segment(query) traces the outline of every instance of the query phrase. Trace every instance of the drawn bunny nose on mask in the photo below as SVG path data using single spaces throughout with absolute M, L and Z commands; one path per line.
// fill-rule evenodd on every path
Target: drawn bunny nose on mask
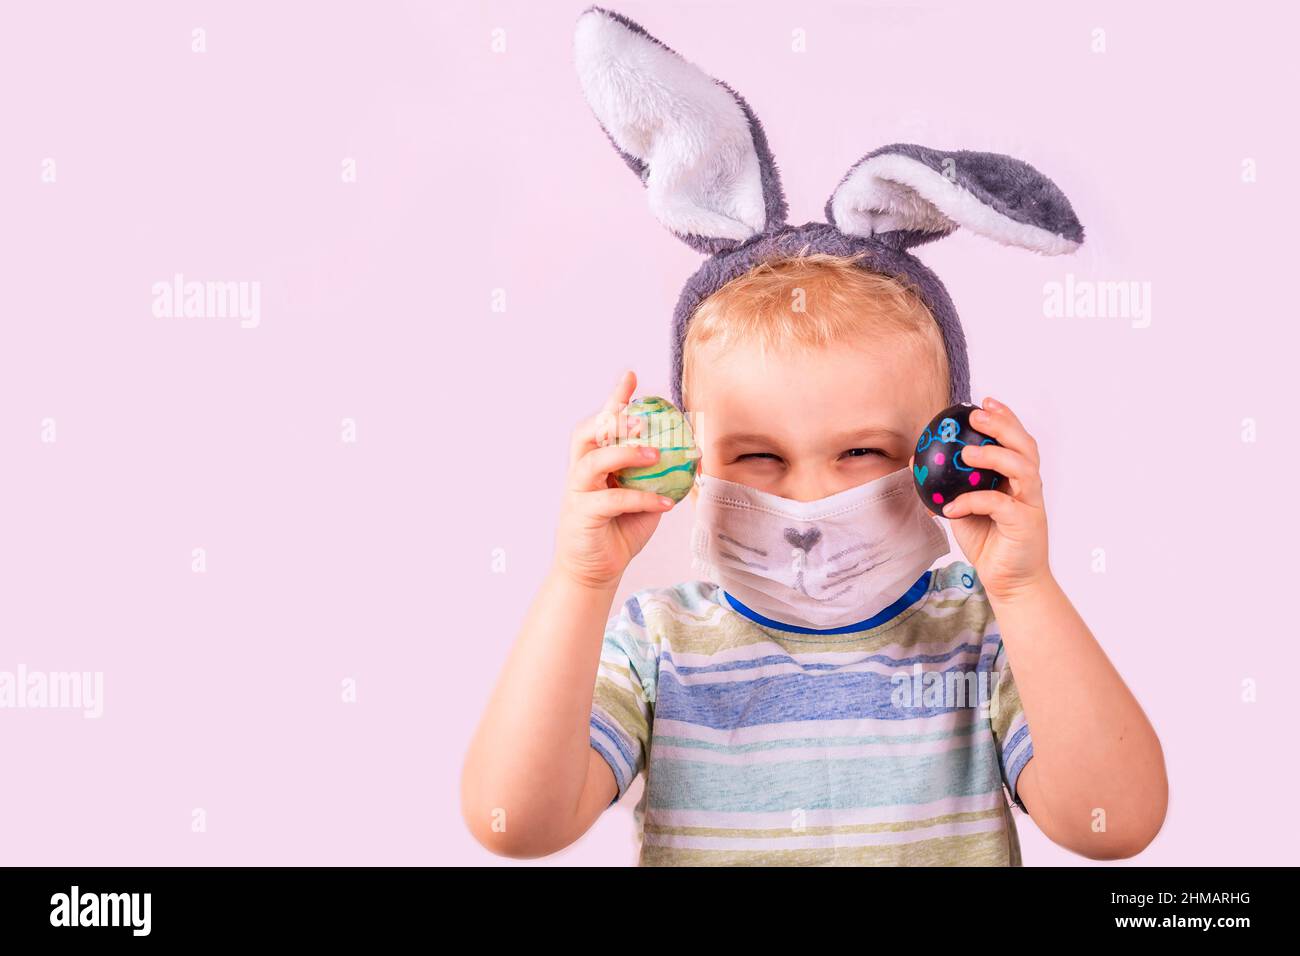
M 797 574 L 805 570 L 809 551 L 822 537 L 821 531 L 814 527 L 800 531 L 794 528 L 784 528 L 784 539 L 793 546 L 791 554 L 791 570 Z
M 801 532 L 794 528 L 785 528 L 784 533 L 785 540 L 791 544 L 797 549 L 805 553 L 811 549 L 822 536 L 822 532 L 815 527 L 811 527 Z
M 585 97 L 610 142 L 646 189 L 651 212 L 670 232 L 708 258 L 682 290 L 673 319 L 672 402 L 682 409 L 683 344 L 697 305 L 728 282 L 760 264 L 816 253 L 845 257 L 862 254 L 855 264 L 866 271 L 887 276 L 913 288 L 940 328 L 948 360 L 950 405 L 970 401 L 970 376 L 965 336 L 956 310 L 941 280 L 908 250 L 943 237 L 961 227 L 998 242 L 1048 255 L 1071 253 L 1084 242 L 1084 230 L 1062 190 L 1024 161 L 1003 155 L 962 150 L 944 151 L 913 144 L 890 144 L 869 153 L 852 166 L 825 204 L 825 221 L 796 226 L 786 223 L 788 208 L 778 169 L 763 127 L 745 100 L 730 86 L 710 76 L 623 14 L 593 6 L 577 17 L 573 57 Z

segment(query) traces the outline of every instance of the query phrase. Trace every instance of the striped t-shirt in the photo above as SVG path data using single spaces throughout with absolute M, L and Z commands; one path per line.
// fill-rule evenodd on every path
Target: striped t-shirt
M 762 617 L 708 581 L 637 590 L 608 621 L 593 698 L 589 740 L 614 771 L 620 799 L 640 772 L 646 771 L 646 788 L 633 813 L 641 835 L 640 865 L 1020 865 L 1020 851 L 1008 797 L 1024 810 L 1016 791 L 1017 778 L 1032 754 L 1030 735 L 988 598 L 971 565 L 958 561 L 925 573 L 903 597 L 867 622 L 828 632 L 796 628 Z

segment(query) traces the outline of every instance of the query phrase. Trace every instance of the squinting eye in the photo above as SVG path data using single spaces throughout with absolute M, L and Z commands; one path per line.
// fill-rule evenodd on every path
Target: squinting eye
M 751 458 L 767 458 L 776 461 L 782 460 L 777 456 L 771 453 L 748 453 L 738 457 L 736 460 L 739 461 Z
M 877 456 L 884 456 L 885 453 L 882 450 L 873 448 L 860 448 L 858 449 L 853 449 L 846 453 L 851 457 L 861 457 L 874 455 Z M 863 454 L 858 454 L 860 452 Z

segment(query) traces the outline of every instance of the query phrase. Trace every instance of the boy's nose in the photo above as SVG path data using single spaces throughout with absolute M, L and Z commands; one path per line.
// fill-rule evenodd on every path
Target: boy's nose
M 819 529 L 812 527 L 800 531 L 794 528 L 784 528 L 784 536 L 788 543 L 806 552 L 812 548 L 822 535 Z

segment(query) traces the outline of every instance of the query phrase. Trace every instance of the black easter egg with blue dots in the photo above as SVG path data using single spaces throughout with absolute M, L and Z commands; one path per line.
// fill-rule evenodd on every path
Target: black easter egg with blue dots
M 1006 476 L 990 469 L 968 466 L 961 457 L 962 450 L 969 445 L 1000 444 L 995 440 L 970 426 L 969 415 L 979 407 L 971 403 L 961 403 L 946 408 L 931 420 L 916 444 L 913 466 L 913 475 L 916 489 L 926 507 L 938 516 L 945 505 L 964 493 L 980 490 L 996 490 L 1009 493 Z

